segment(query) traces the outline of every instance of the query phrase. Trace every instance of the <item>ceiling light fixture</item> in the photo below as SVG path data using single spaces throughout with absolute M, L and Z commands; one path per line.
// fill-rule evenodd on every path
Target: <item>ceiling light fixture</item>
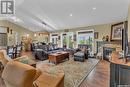
M 35 37 L 38 35 L 35 33 L 34 36 Z
M 95 10 L 98 8 L 94 7 L 91 9 Z
M 70 14 L 70 18 L 71 17 L 74 15 Z

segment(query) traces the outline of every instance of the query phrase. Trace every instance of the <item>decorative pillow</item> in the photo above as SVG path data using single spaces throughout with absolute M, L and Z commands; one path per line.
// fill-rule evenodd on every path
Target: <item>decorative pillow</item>
M 53 45 L 54 50 L 58 49 L 57 48 L 56 45 Z
M 18 60 L 15 60 L 25 64 L 28 64 L 29 61 L 28 56 L 24 55 L 26 56 L 23 56 L 16 58 Z
M 47 46 L 45 46 L 44 49 L 46 51 L 48 51 Z
M 53 50 L 53 46 L 51 45 L 49 45 L 49 51 L 52 51 Z
M 20 59 L 19 62 L 26 64 L 28 64 L 28 59 Z
M 50 46 L 51 48 L 52 51 L 54 49 L 52 45 Z

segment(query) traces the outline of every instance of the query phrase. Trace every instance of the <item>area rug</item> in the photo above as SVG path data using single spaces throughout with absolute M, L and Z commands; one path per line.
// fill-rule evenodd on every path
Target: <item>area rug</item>
M 82 62 L 74 61 L 72 58 L 68 61 L 67 61 L 60 63 L 56 65 L 53 64 L 48 62 L 48 60 L 39 62 L 37 64 L 37 68 L 39 68 L 43 73 L 45 70 L 45 66 L 47 65 L 51 66 L 46 70 L 50 70 L 54 72 L 55 71 L 63 69 L 61 70 L 63 70 L 65 74 L 64 83 L 64 87 L 78 87 L 80 84 L 85 78 L 92 70 L 98 63 L 100 61 L 97 59 L 89 59 L 84 61 L 86 62 Z

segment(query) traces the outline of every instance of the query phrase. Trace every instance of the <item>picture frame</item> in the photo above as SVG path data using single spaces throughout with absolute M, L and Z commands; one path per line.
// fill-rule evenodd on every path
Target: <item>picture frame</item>
M 98 32 L 94 32 L 94 39 L 98 39 L 99 33 Z
M 111 41 L 120 41 L 122 38 L 122 30 L 124 27 L 124 23 L 122 22 L 115 24 L 111 26 Z

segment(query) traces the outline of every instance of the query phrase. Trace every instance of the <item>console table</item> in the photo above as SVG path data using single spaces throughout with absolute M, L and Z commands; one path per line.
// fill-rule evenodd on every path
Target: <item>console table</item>
M 130 61 L 128 62 L 125 61 L 125 59 L 119 59 L 120 57 L 118 52 L 113 52 L 111 56 L 110 65 L 110 87 L 124 87 L 124 86 L 126 87 L 130 87 Z

